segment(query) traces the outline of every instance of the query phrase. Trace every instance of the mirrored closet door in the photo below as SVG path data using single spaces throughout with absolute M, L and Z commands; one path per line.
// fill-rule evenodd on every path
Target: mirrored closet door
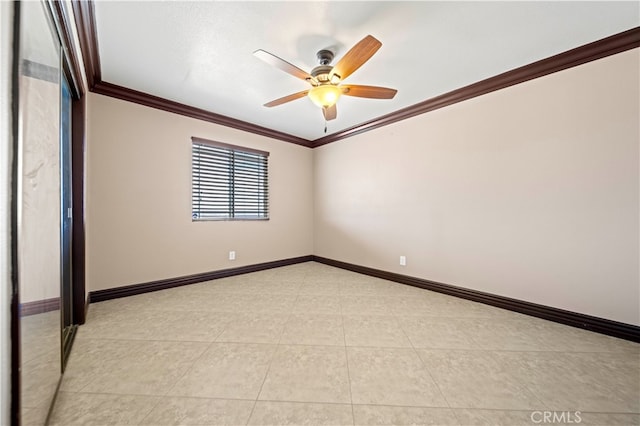
M 62 71 L 62 53 L 48 4 L 35 2 L 19 2 L 19 48 L 17 174 L 17 248 L 20 344 L 20 418 L 23 425 L 41 425 L 45 424 L 60 381 L 75 329 L 72 319 L 72 276 L 71 253 L 72 230 L 71 199 L 71 97 L 69 85 Z

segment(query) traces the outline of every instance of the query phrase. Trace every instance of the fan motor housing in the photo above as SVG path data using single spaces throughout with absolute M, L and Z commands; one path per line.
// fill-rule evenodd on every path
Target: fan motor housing
M 332 66 L 328 65 L 320 65 L 312 69 L 310 74 L 314 77 L 320 82 L 324 82 L 329 81 L 329 74 L 333 68 Z
M 333 59 L 334 57 L 334 52 L 324 49 L 317 52 L 317 58 L 319 62 L 320 65 L 329 65 Z

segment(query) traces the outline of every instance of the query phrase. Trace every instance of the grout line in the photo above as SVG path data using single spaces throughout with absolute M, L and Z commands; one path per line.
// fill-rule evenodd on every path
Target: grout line
M 397 314 L 393 313 L 396 319 L 397 324 L 399 328 L 402 332 L 411 346 L 415 355 L 423 366 L 429 375 L 447 405 L 450 409 L 452 408 L 450 403 L 435 378 L 426 364 L 422 359 L 418 353 L 413 343 L 399 321 Z
M 255 401 L 246 423 L 251 419 L 270 370 L 280 347 L 285 346 L 282 342 L 287 323 L 297 314 L 304 315 L 309 313 L 294 311 L 296 304 L 301 297 L 335 297 L 339 302 L 340 314 L 318 313 L 316 315 L 340 316 L 343 332 L 344 350 L 349 384 L 352 418 L 355 425 L 354 407 L 350 373 L 348 352 L 349 348 L 412 349 L 429 375 L 442 396 L 448 407 L 407 406 L 371 403 L 362 405 L 393 407 L 435 408 L 452 410 L 457 419 L 456 411 L 466 409 L 502 412 L 512 411 L 516 412 L 529 412 L 533 410 L 517 410 L 468 407 L 452 407 L 425 362 L 418 353 L 418 349 L 439 352 L 481 353 L 546 354 L 553 356 L 564 354 L 637 355 L 638 351 L 626 350 L 612 351 L 574 351 L 493 349 L 473 348 L 465 349 L 443 348 L 416 348 L 400 323 L 400 318 L 406 316 L 389 309 L 389 313 L 357 313 L 350 315 L 343 311 L 343 299 L 368 297 L 380 302 L 388 309 L 390 302 L 399 298 L 410 298 L 411 294 L 394 296 L 394 293 L 376 293 L 344 294 L 345 285 L 353 274 L 346 276 L 338 275 L 330 280 L 339 284 L 338 294 L 314 293 L 300 293 L 301 287 L 308 278 L 321 275 L 331 275 L 330 271 L 337 268 L 327 266 L 328 270 L 324 266 L 320 269 L 307 271 L 302 278 L 295 278 L 301 281 L 294 293 L 259 293 L 263 294 L 295 296 L 292 307 L 287 312 L 279 314 L 263 313 L 264 314 L 286 317 L 276 343 L 234 342 L 218 342 L 217 340 L 228 327 L 228 321 L 213 341 L 149 339 L 99 338 L 82 336 L 82 340 L 95 341 L 142 342 L 178 343 L 188 343 L 208 344 L 204 350 L 166 392 L 160 395 L 108 393 L 100 392 L 83 392 L 89 385 L 95 382 L 96 378 L 92 379 L 78 390 L 61 392 L 74 394 L 129 395 L 150 397 L 193 398 L 208 400 L 226 400 Z M 192 371 L 195 364 L 217 343 L 226 343 L 260 345 L 267 345 L 274 348 L 256 399 L 228 398 L 215 398 L 169 395 L 179 381 Z M 411 347 L 355 346 L 346 346 L 345 316 L 372 316 L 393 318 Z M 305 404 L 331 404 L 344 406 L 348 403 L 297 401 L 280 401 L 262 400 L 266 402 L 283 402 Z M 597 414 L 612 414 L 639 415 L 640 412 L 609 412 L 580 410 L 584 413 Z M 328 347 L 336 348 L 341 345 L 311 344 L 285 344 L 288 346 Z M 472 320 L 480 317 L 444 317 L 440 315 L 420 315 L 419 318 L 460 318 Z M 189 296 L 197 298 L 205 296 L 216 297 L 216 293 L 206 294 L 195 292 Z M 193 312 L 189 310 L 174 310 L 158 307 L 152 311 Z M 524 387 L 546 408 L 544 403 L 533 390 L 526 386 Z M 226 315 L 237 311 L 219 311 L 203 310 L 207 312 Z M 131 307 L 115 307 L 117 312 L 130 312 Z M 270 276 L 271 282 L 278 284 L 283 278 Z M 486 320 L 502 321 L 504 319 L 491 317 L 481 317 Z M 144 418 L 146 418 L 158 407 L 159 401 Z M 246 296 L 239 293 L 221 293 L 225 295 Z M 114 313 L 107 311 L 100 313 L 109 316 Z M 241 315 L 251 315 L 252 311 L 245 311 Z M 253 282 L 247 273 L 247 282 Z M 69 364 L 73 364 L 73 355 Z M 559 327 L 569 327 L 564 324 Z
M 450 407 L 440 406 L 386 404 L 372 403 L 352 404 L 340 402 L 324 402 L 314 401 L 284 400 L 266 399 L 259 402 L 302 404 L 328 405 L 345 406 L 350 405 L 384 407 L 405 408 L 430 409 L 439 409 L 455 411 L 458 410 L 471 410 L 501 412 L 529 412 L 536 411 L 536 409 L 521 409 L 477 407 L 470 406 Z M 165 397 L 164 395 L 124 393 L 86 392 L 82 392 L 60 391 L 69 394 L 101 395 L 117 397 L 124 396 L 129 396 L 155 398 L 161 398 Z M 168 396 L 169 398 L 182 399 L 214 400 L 231 401 L 243 401 L 250 402 L 254 399 L 223 397 L 180 396 L 179 396 Z M 604 411 L 576 410 L 582 413 L 597 414 L 640 415 L 640 411 Z M 29 408 L 38 408 L 36 407 L 26 407 Z
M 172 386 L 171 386 L 164 392 L 162 396 L 169 396 L 170 392 L 175 388 L 179 381 L 183 379 L 194 367 L 197 362 L 201 360 L 204 356 L 214 344 L 214 342 L 209 342 L 209 344 L 195 360 L 191 364 L 180 377 L 176 379 Z
M 294 306 L 298 299 L 298 295 L 296 295 L 296 298 L 286 320 L 284 321 L 280 335 L 276 344 L 267 368 L 261 385 L 256 397 L 254 404 L 250 413 L 247 419 L 247 426 L 251 419 L 258 401 L 267 377 L 270 371 L 273 362 L 278 353 L 278 350 L 280 346 L 280 342 L 285 331 L 288 322 L 292 315 L 293 306 Z
M 352 421 L 355 426 L 355 417 L 353 399 L 353 394 L 352 390 L 350 372 L 349 365 L 348 348 L 346 342 L 346 333 L 344 323 L 344 315 L 341 315 L 341 321 L 343 333 L 344 347 L 345 358 L 346 364 L 348 381 L 351 406 Z

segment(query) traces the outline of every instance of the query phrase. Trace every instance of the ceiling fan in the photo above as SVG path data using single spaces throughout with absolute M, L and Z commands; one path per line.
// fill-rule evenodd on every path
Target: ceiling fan
M 341 84 L 345 79 L 371 58 L 383 44 L 372 36 L 367 35 L 344 55 L 334 66 L 329 65 L 334 57 L 334 52 L 327 50 L 321 50 L 316 54 L 320 64 L 309 73 L 274 55 L 261 49 L 255 51 L 254 55 L 267 63 L 311 84 L 311 89 L 284 96 L 263 105 L 267 107 L 273 107 L 307 96 L 318 106 L 322 108 L 323 114 L 326 121 L 335 119 L 337 115 L 336 102 L 341 95 L 378 99 L 392 99 L 398 90 L 384 87 L 359 85 L 349 85 Z

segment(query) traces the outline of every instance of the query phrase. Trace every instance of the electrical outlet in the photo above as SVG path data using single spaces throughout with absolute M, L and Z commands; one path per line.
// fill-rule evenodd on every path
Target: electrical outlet
M 406 266 L 406 257 L 404 256 L 400 256 L 400 258 L 399 262 L 401 266 Z
M 229 260 L 235 260 L 236 256 L 236 252 L 234 251 L 229 251 Z

